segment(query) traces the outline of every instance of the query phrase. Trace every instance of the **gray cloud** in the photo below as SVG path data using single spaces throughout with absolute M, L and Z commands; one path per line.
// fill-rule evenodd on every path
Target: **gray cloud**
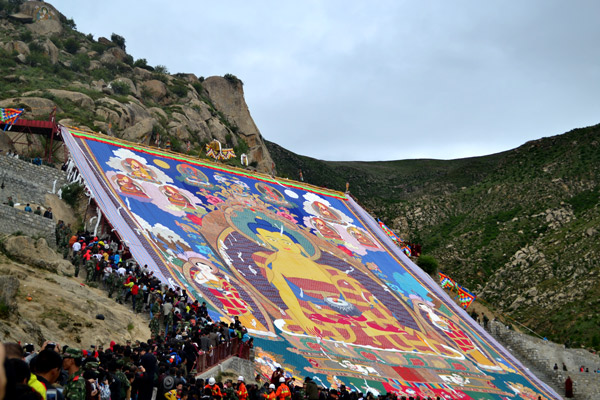
M 388 1 L 364 2 L 333 1 L 275 2 L 257 1 L 201 2 L 186 0 L 172 3 L 154 1 L 128 2 L 109 0 L 90 4 L 68 0 L 52 2 L 64 15 L 74 18 L 81 32 L 108 37 L 113 31 L 127 38 L 127 49 L 135 58 L 146 58 L 151 65 L 165 64 L 171 72 L 191 72 L 204 76 L 232 73 L 244 81 L 246 99 L 256 123 L 264 137 L 298 153 L 329 160 L 376 160 L 418 158 L 455 158 L 493 153 L 516 147 L 524 142 L 599 122 L 600 54 L 598 50 L 600 3 L 593 1 L 538 0 L 525 2 L 432 1 L 428 2 Z

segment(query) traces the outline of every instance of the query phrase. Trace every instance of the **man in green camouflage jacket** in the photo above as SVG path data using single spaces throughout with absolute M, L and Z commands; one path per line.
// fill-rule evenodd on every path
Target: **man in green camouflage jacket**
M 63 393 L 65 400 L 86 400 L 86 386 L 81 367 L 83 354 L 81 350 L 72 348 L 68 348 L 63 355 L 63 369 L 65 369 L 69 375 L 66 385 L 64 386 Z

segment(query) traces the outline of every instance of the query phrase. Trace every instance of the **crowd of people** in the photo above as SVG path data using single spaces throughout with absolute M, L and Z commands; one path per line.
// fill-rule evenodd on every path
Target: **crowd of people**
M 308 376 L 301 385 L 293 378 L 285 377 L 282 369 L 278 368 L 268 380 L 259 373 L 252 380 L 242 376 L 232 379 L 198 378 L 188 369 L 194 362 L 197 345 L 191 341 L 165 340 L 159 337 L 144 342 L 128 343 L 121 345 L 111 342 L 107 348 L 91 346 L 84 350 L 46 342 L 37 353 L 32 344 L 4 343 L 6 358 L 3 364 L 6 370 L 7 383 L 5 399 L 26 400 L 54 399 L 59 400 L 203 400 L 364 400 L 434 400 L 430 397 L 400 397 L 393 393 L 376 396 L 371 392 L 363 393 L 348 390 L 343 384 L 339 389 L 327 389 L 320 387 Z M 2 400 L 3 387 L 2 371 L 0 367 L 0 400 Z M 0 345 L 0 362 L 3 356 L 2 345 Z

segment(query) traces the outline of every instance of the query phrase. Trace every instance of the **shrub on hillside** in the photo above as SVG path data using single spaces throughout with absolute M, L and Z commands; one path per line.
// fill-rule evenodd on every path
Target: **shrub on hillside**
M 224 75 L 224 78 L 229 82 L 234 85 L 241 84 L 239 85 L 243 85 L 243 82 L 236 76 L 232 74 L 228 73 Z
M 115 94 L 120 95 L 126 96 L 130 94 L 131 92 L 129 85 L 122 81 L 116 81 L 110 84 Z
M 437 273 L 438 267 L 439 269 L 439 264 L 437 260 L 432 256 L 426 255 L 421 255 L 417 260 L 417 265 L 427 273 L 432 276 Z
M 137 67 L 151 71 L 154 71 L 154 68 L 152 66 L 148 65 L 147 60 L 144 58 L 140 58 L 142 59 L 138 59 L 133 63 L 133 67 Z
M 71 54 L 76 54 L 79 49 L 79 43 L 75 38 L 71 37 L 70 37 L 63 42 L 64 49 Z
M 76 72 L 81 72 L 85 71 L 89 68 L 90 64 L 90 60 L 88 55 L 84 53 L 80 54 L 77 54 L 74 58 L 71 63 L 71 69 Z
M 168 68 L 164 65 L 157 65 L 154 69 L 156 73 L 165 75 L 169 74 Z
M 178 82 L 173 85 L 168 87 L 172 93 L 179 97 L 184 97 L 186 96 L 188 92 L 188 88 L 185 84 Z
M 79 196 L 83 194 L 84 186 L 76 182 L 70 184 L 63 187 L 62 189 L 62 193 L 61 197 L 66 203 L 72 207 L 76 206 Z
M 124 51 L 125 51 L 126 46 L 125 43 L 125 38 L 122 36 L 115 33 L 112 33 L 111 37 L 111 41 L 114 43 Z

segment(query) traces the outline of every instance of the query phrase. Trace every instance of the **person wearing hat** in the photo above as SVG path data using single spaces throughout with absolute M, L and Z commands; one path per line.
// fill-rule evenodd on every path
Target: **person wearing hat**
M 289 398 L 291 398 L 291 392 L 288 386 L 285 382 L 285 379 L 282 375 L 279 379 L 279 385 L 277 389 L 275 394 L 278 399 L 281 400 L 285 400 Z
M 232 380 L 228 379 L 225 383 L 223 389 L 222 394 L 223 392 L 223 400 L 238 400 L 236 394 L 236 392 L 233 386 Z
M 66 385 L 64 386 L 63 393 L 65 400 L 86 400 L 86 387 L 85 380 L 83 377 L 83 371 L 81 371 L 81 367 L 83 354 L 81 350 L 71 348 L 67 348 L 63 355 L 63 369 L 65 369 L 69 375 Z
M 276 398 L 276 394 L 275 390 L 276 388 L 274 384 L 269 384 L 267 392 L 262 395 L 265 400 L 275 400 Z
M 217 400 L 221 400 L 223 396 L 221 392 L 220 388 L 216 383 L 216 381 L 214 377 L 210 377 L 208 381 L 208 383 L 205 387 L 205 389 L 210 389 L 212 394 L 213 398 Z
M 246 386 L 244 382 L 244 377 L 239 375 L 238 380 L 238 385 L 236 393 L 238 397 L 239 400 L 247 400 L 248 398 L 248 392 Z
M 319 391 L 318 387 L 314 381 L 309 377 L 305 377 L 305 392 L 307 400 L 318 400 L 319 398 Z

